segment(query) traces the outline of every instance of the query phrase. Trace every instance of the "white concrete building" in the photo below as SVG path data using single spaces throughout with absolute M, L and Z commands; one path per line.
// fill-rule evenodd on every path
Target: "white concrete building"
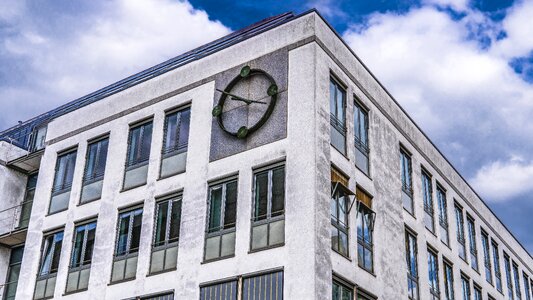
M 3 299 L 297 299 L 532 299 L 533 259 L 336 33 L 315 10 L 298 15 L 288 14 L 273 17 L 182 55 L 0 133 L 0 234 L 0 278 Z

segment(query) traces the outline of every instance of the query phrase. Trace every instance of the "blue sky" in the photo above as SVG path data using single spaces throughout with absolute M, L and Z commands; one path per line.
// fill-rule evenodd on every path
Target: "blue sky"
M 376 0 L 360 1 L 338 0 L 278 1 L 140 0 L 90 1 L 0 0 L 0 106 L 0 130 L 48 110 L 261 19 L 287 11 L 298 13 L 314 7 L 327 19 L 447 157 L 526 247 L 533 253 L 533 196 L 533 86 L 533 0 Z

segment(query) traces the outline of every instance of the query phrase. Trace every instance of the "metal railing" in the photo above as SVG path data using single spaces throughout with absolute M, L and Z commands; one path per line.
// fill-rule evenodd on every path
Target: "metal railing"
M 33 201 L 27 201 L 20 204 L 0 211 L 0 236 L 15 231 L 22 229 L 27 228 L 31 212 L 31 205 Z

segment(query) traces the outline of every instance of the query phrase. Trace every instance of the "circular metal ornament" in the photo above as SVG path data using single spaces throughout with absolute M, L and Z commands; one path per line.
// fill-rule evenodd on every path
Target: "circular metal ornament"
M 279 91 L 276 83 L 272 76 L 264 71 L 259 69 L 253 69 L 248 66 L 244 66 L 236 77 L 230 82 L 221 95 L 217 104 L 212 111 L 212 115 L 217 118 L 217 122 L 220 128 L 225 132 L 240 139 L 245 139 L 259 128 L 264 125 L 272 113 L 276 104 Z M 223 118 L 224 112 L 224 105 L 233 88 L 242 80 L 248 80 L 254 76 L 261 76 L 266 78 L 270 84 L 266 92 L 271 99 L 266 110 L 261 118 L 254 124 L 249 127 L 245 126 L 241 126 L 236 132 L 230 131 L 225 127 Z M 246 103 L 249 105 L 254 105 L 250 103 Z

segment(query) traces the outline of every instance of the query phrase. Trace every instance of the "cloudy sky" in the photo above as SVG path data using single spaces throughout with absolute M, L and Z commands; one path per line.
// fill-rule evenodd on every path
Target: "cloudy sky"
M 533 0 L 360 0 L 258 1 L 210 0 L 140 0 L 92 1 L 0 0 L 0 130 L 53 108 L 266 17 L 287 11 L 300 12 L 315 7 L 322 13 L 454 165 L 527 248 L 533 253 L 533 107 Z

